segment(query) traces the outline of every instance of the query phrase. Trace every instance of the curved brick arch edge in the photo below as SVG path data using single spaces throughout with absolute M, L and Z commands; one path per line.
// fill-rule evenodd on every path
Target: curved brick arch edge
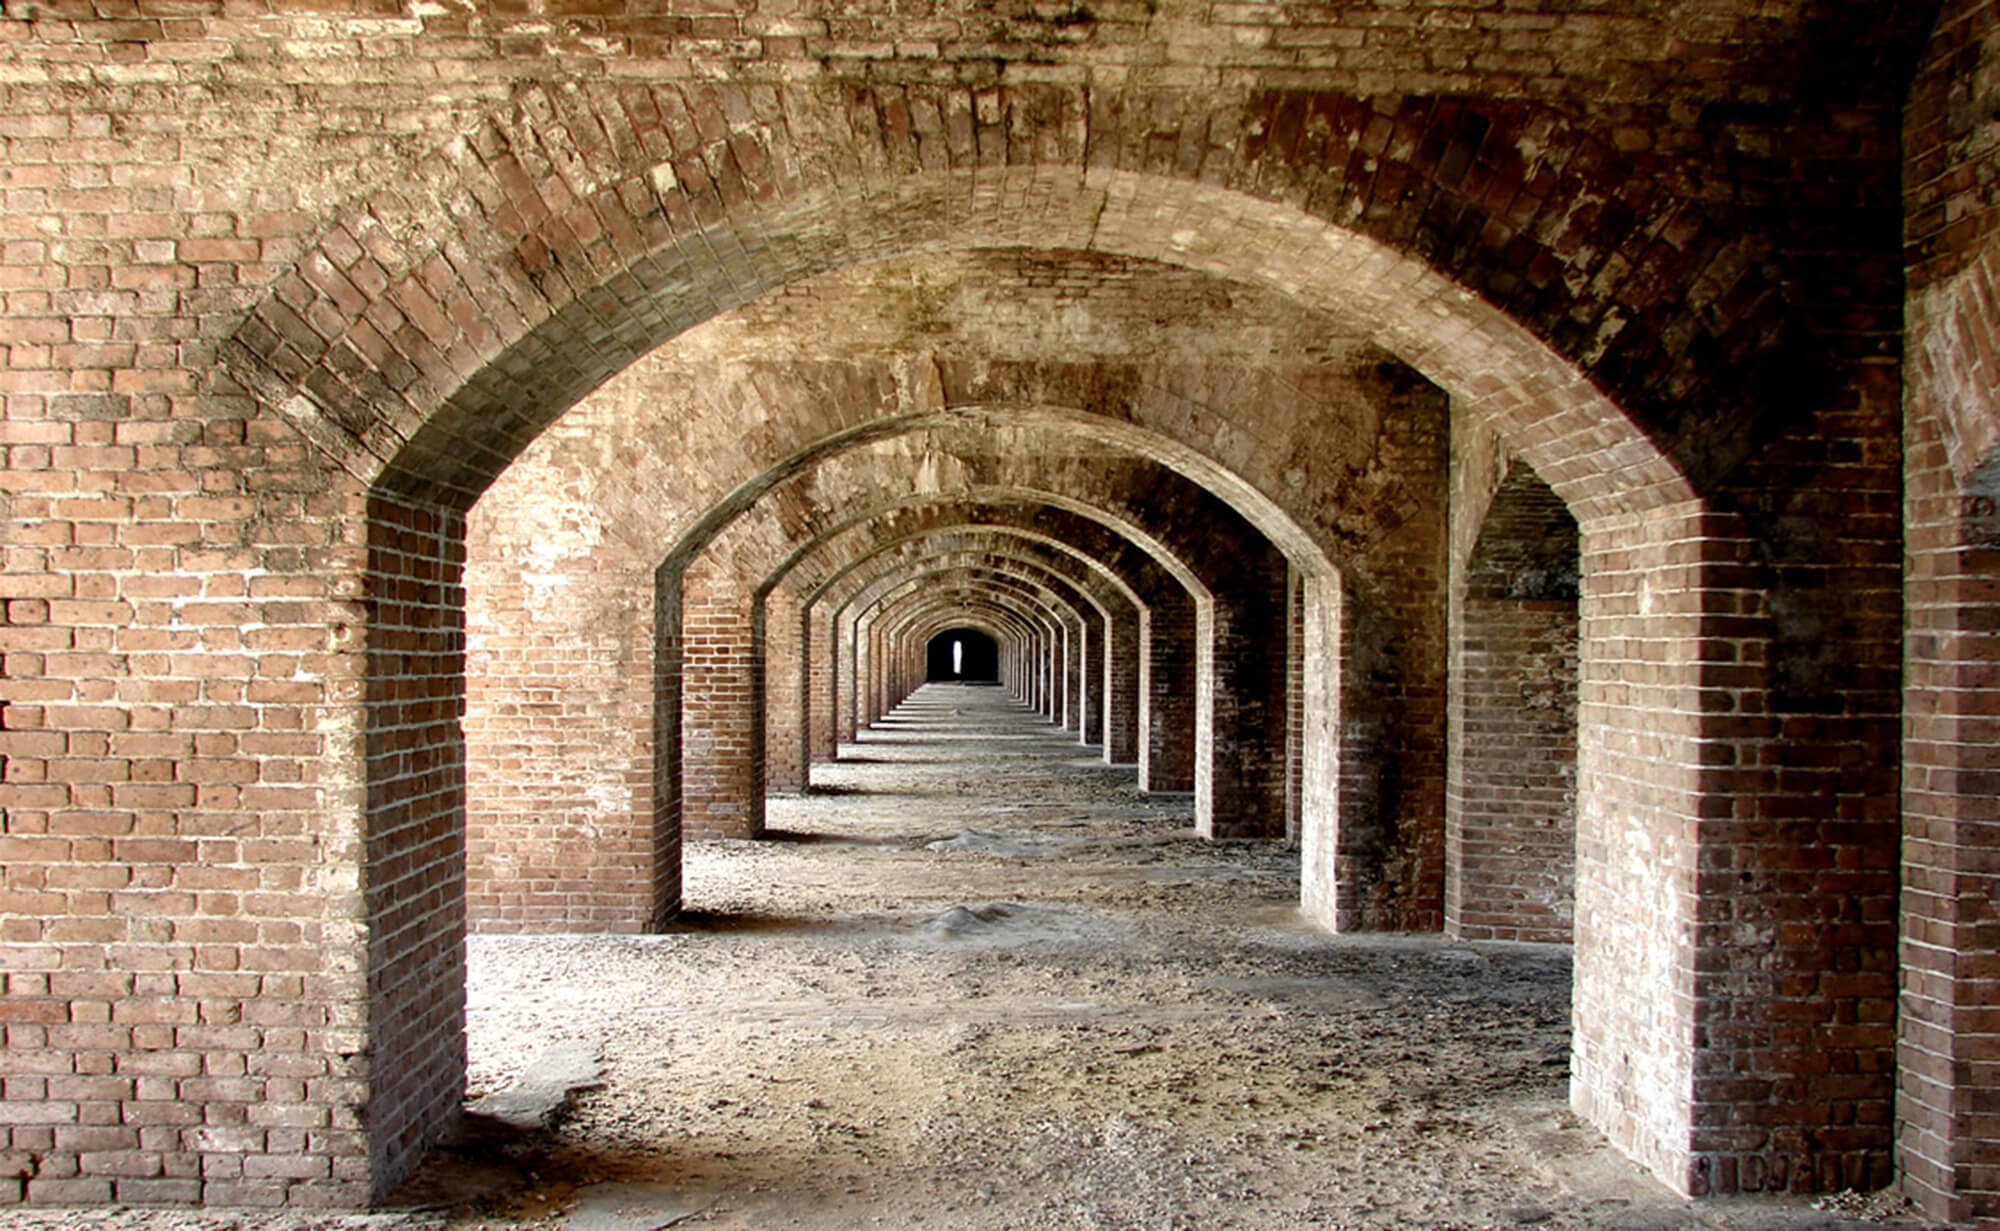
M 1047 431 L 1112 446 L 1159 465 L 1195 483 L 1232 508 L 1269 539 L 1303 572 L 1316 576 L 1332 575 L 1336 566 L 1319 540 L 1277 501 L 1229 467 L 1162 432 L 1132 422 L 1061 405 L 999 405 L 983 402 L 958 404 L 872 421 L 867 426 L 824 439 L 737 487 L 725 500 L 712 507 L 671 549 L 660 567 L 667 572 L 680 570 L 759 503 L 788 482 L 809 476 L 814 466 L 870 444 L 919 434 L 940 427 L 982 426 L 996 435 L 1022 429 Z M 891 506 L 877 506 L 873 511 L 855 515 L 830 528 L 816 528 L 760 582 L 759 591 L 767 591 L 824 539 Z
M 1074 561 L 1136 609 L 1143 609 L 1146 603 L 1125 577 L 1101 561 L 1053 535 L 1003 523 L 971 521 L 920 528 L 885 539 L 869 541 L 822 578 L 809 582 L 799 597 L 803 606 L 814 607 L 835 585 L 874 558 L 938 536 L 984 534 L 997 540 L 1028 542 Z M 799 558 L 783 560 L 766 581 L 761 593 L 769 594 L 806 560 L 804 553 Z M 847 528 L 853 530 L 874 526 L 876 518 Z
M 1299 209 L 1226 188 L 1115 169 L 1038 166 L 906 174 L 746 200 L 700 228 L 677 230 L 652 174 L 598 190 L 556 219 L 542 202 L 542 226 L 562 235 L 525 234 L 488 269 L 466 251 L 457 263 L 440 256 L 370 300 L 324 251 L 306 259 L 339 294 L 302 279 L 290 289 L 301 305 L 268 300 L 222 351 L 230 373 L 354 474 L 396 496 L 468 504 L 556 414 L 645 351 L 706 318 L 804 276 L 929 250 L 983 247 L 1066 247 L 1166 263 L 1277 289 L 1369 335 L 1491 422 L 1584 517 L 1686 500 L 1692 489 L 1675 464 L 1576 367 L 1490 303 L 1421 261 Z M 433 320 L 417 356 L 402 356 L 363 317 L 372 301 L 397 321 Z M 527 287 L 541 314 L 476 321 L 482 306 L 512 303 Z M 577 244 L 579 227 L 604 249 L 563 262 L 556 252 Z
M 2000 237 L 1988 242 L 1974 259 L 1950 278 L 1913 293 L 1908 309 L 1909 359 L 1906 387 L 1925 401 L 1939 423 L 1951 470 L 1966 491 L 1969 517 L 1992 543 L 2000 543 L 2000 514 L 1993 511 L 2000 496 Z

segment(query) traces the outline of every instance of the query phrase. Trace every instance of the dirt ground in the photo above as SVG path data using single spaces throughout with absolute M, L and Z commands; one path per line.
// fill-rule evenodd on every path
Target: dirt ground
M 1506 1228 L 1842 1228 L 1897 1222 L 1896 1201 L 1848 1194 L 1816 1201 L 1683 1202 L 1637 1171 L 1566 1111 L 1569 955 L 1561 947 L 1322 935 L 1297 916 L 1297 854 L 1273 844 L 1197 841 L 1188 799 L 1141 796 L 1129 770 L 1107 767 L 983 687 L 932 686 L 833 766 L 816 767 L 813 793 L 772 801 L 770 841 L 696 843 L 687 851 L 688 919 L 671 935 L 474 938 L 470 949 L 471 1095 L 524 1094 L 528 1120 L 552 1107 L 548 1127 L 516 1132 L 493 1125 L 434 1157 L 387 1211 L 358 1219 L 92 1213 L 86 1226 L 152 1231 L 170 1228 L 653 1231 L 665 1228 Z M 19 1215 L 22 1226 L 54 1225 L 60 1215 Z

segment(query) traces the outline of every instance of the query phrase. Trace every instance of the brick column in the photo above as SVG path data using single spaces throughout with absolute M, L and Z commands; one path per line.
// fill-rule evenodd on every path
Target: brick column
M 687 568 L 681 580 L 681 821 L 687 838 L 755 838 L 763 832 L 763 766 L 764 662 L 756 637 L 754 600 L 739 580 L 700 555 Z
M 1905 543 L 1902 798 L 1900 1077 L 1896 1106 L 1897 1158 L 1905 1190 L 1933 1218 L 2000 1227 L 2000 867 L 2000 511 L 2000 196 L 1990 86 L 2000 75 L 2000 0 L 1947 0 L 1942 4 L 1904 107 L 1905 272 L 1904 491 Z
M 1141 672 L 1141 611 L 1136 607 L 1120 613 L 1120 617 L 1107 625 L 1107 650 L 1103 664 L 1105 698 L 1104 757 L 1109 764 L 1136 764 L 1140 756 L 1139 719 Z
M 1086 626 L 1080 618 L 1076 621 L 1062 620 L 1060 626 L 1064 649 L 1062 675 L 1063 701 L 1060 725 L 1064 730 L 1078 733 L 1082 737 L 1086 705 L 1084 687 L 1088 659 Z
M 1305 757 L 1304 732 L 1305 668 L 1306 637 L 1304 599 L 1304 577 L 1293 568 L 1288 576 L 1286 673 L 1285 812 L 1285 836 L 1288 842 L 1298 843 L 1302 830 Z
M 834 726 L 837 743 L 851 743 L 856 739 L 859 721 L 858 714 L 862 690 L 861 679 L 866 666 L 865 652 L 862 646 L 858 614 L 850 610 L 843 610 L 836 615 L 833 652 L 837 666 L 834 681 Z
M 654 569 L 604 548 L 563 554 L 549 551 L 549 540 L 499 532 L 483 504 L 469 518 L 468 606 L 466 879 L 469 928 L 476 932 L 646 931 L 660 918 L 654 791 Z M 524 547 L 541 551 L 541 576 L 560 575 L 562 584 L 531 588 L 522 581 Z
M 1078 737 L 1079 744 L 1096 747 L 1103 739 L 1104 675 L 1103 668 L 1106 651 L 1106 635 L 1105 620 L 1096 609 L 1086 607 L 1083 622 L 1080 698 L 1081 707 Z
M 851 738 L 856 738 L 877 715 L 874 709 L 874 697 L 876 666 L 872 632 L 873 621 L 865 614 L 856 615 L 853 629 L 852 650 L 854 669 L 850 674 L 853 698 Z
M 1702 565 L 1708 526 L 1699 508 L 1683 508 L 1584 529 L 1583 653 L 1579 700 L 1579 796 L 1572 1103 L 1622 1150 L 1673 1182 L 1688 1175 L 1693 1127 L 1696 882 L 1703 798 L 1700 708 L 1704 666 L 1698 654 L 1705 615 L 1715 606 L 1735 607 L 1735 595 L 1717 595 Z
M 805 708 L 808 697 L 805 614 L 791 592 L 779 588 L 766 595 L 760 607 L 757 622 L 762 634 L 765 691 L 764 722 L 764 791 L 792 792 L 803 791 L 807 778 L 807 726 Z
M 813 763 L 831 761 L 836 758 L 839 735 L 837 724 L 840 660 L 837 623 L 826 604 L 818 603 L 807 614 L 807 640 L 804 650 L 808 666 L 807 744 L 809 761 Z
M 1463 600 L 1453 674 L 1447 826 L 1446 926 L 1451 935 L 1474 939 L 1566 942 L 1570 939 L 1575 833 L 1576 711 L 1578 635 L 1577 605 L 1574 598 L 1524 598 L 1473 593 Z
M 1195 758 L 1197 646 L 1196 612 L 1193 598 L 1184 596 L 1167 597 L 1153 606 L 1142 628 L 1141 641 L 1145 675 L 1141 704 L 1144 741 L 1139 750 L 1140 781 L 1144 790 L 1156 792 L 1193 792 L 1195 785 Z
M 464 750 L 459 725 L 463 692 L 463 521 L 459 513 L 375 499 L 369 508 L 371 594 L 366 712 L 368 773 L 366 848 L 361 874 L 370 943 L 367 1036 L 373 1060 L 367 1072 L 370 1173 L 377 1178 L 405 1175 L 454 1120 L 464 1083 Z M 297 1107 L 291 1127 L 326 1128 L 326 1110 Z M 299 1160 L 320 1179 L 330 1175 L 326 1157 L 302 1152 Z M 282 1132 L 287 1118 L 253 1116 L 248 1120 Z M 289 1100 L 263 1103 L 274 1112 Z M 211 1185 L 208 1200 L 223 1196 Z
M 1987 1226 L 2000 1219 L 2000 1124 L 1990 1110 L 2000 1098 L 2000 951 L 2000 760 L 2000 657 L 1992 632 L 2000 623 L 2000 484 L 1980 475 L 1969 492 L 1950 468 L 1937 418 L 1916 406 L 1907 426 L 1906 457 L 1906 609 L 1901 980 L 1897 1144 L 1904 1189 L 1932 1216 Z
M 1894 1015 L 1894 876 L 1878 864 L 1895 833 L 1893 802 L 1876 798 L 1884 770 L 1857 741 L 1879 720 L 1852 721 L 1798 710 L 1801 667 L 1783 640 L 1759 547 L 1736 519 L 1685 506 L 1584 526 L 1583 652 L 1580 677 L 1573 1104 L 1624 1150 L 1691 1194 L 1874 1185 L 1886 1181 L 1890 1018 Z M 1868 662 L 1859 619 L 1855 639 L 1827 664 L 1835 678 L 1872 689 L 1882 667 Z
M 1229 584 L 1216 590 L 1207 629 L 1199 647 L 1198 685 L 1208 711 L 1208 748 L 1197 750 L 1195 828 L 1205 837 L 1280 837 L 1284 834 L 1285 790 L 1286 671 L 1288 568 L 1282 553 L 1267 545 L 1258 557 L 1240 559 Z

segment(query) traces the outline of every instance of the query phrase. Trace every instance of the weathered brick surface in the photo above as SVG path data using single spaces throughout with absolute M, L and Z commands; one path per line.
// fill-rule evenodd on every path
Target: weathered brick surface
M 807 280 L 943 249 L 1032 249 L 1000 281 L 1041 317 L 991 330 L 1049 344 L 1067 276 L 1152 278 L 1288 335 L 1258 304 L 1290 303 L 1404 359 L 1543 477 L 1579 520 L 1583 542 L 1578 739 L 1577 1104 L 1674 1183 L 1693 1190 L 1863 1183 L 1884 1173 L 1895 933 L 1898 600 L 1907 601 L 1902 1136 L 1907 1183 L 1939 1212 L 1993 1216 L 1985 818 L 1985 462 L 1992 437 L 1992 3 L 1523 5 L 1359 3 L 1320 15 L 1093 5 L 1091 22 L 977 6 L 767 14 L 586 2 L 552 14 L 405 13 L 342 0 L 271 15 L 207 2 L 9 4 L 0 38 L 0 383 L 6 439 L 3 905 L 8 1053 L 46 1085 L 8 1091 L 4 1149 L 40 1159 L 0 1199 L 349 1203 L 392 1181 L 443 1124 L 454 1093 L 462 813 L 479 814 L 467 753 L 508 737 L 457 715 L 479 700 L 463 659 L 512 670 L 479 614 L 461 615 L 462 513 L 545 425 L 683 328 Z M 1440 919 L 1444 833 L 1387 821 L 1443 812 L 1442 778 L 1353 780 L 1399 742 L 1442 764 L 1443 673 L 1396 676 L 1395 661 L 1442 664 L 1446 550 L 1437 484 L 1375 458 L 1382 434 L 1345 378 L 1313 392 L 1257 363 L 1222 362 L 1196 386 L 1148 385 L 1149 357 L 1056 382 L 1029 355 L 984 392 L 983 360 L 941 353 L 926 410 L 1063 388 L 1065 406 L 1153 430 L 1303 569 L 1303 746 L 1300 797 L 1373 800 L 1334 841 L 1307 845 L 1308 903 L 1331 923 Z M 797 449 L 885 417 L 907 387 L 821 364 L 829 416 L 769 431 L 772 389 L 700 381 L 717 413 L 656 444 L 696 459 L 679 508 L 700 511 Z M 631 760 L 608 807 L 628 848 L 652 850 L 652 904 L 676 897 L 662 853 L 678 840 L 680 648 L 657 618 L 654 758 Z M 909 262 L 891 333 L 963 322 L 966 293 L 931 294 Z M 1009 644 L 1022 684 L 1050 703 L 1048 631 Z M 1910 573 L 1900 576 L 1895 413 L 1904 395 Z M 1380 694 L 1404 717 L 1370 730 L 1344 726 Z M 554 810 L 586 811 L 559 783 L 522 781 Z M 600 653 L 579 670 L 610 680 L 625 666 Z M 1907 110 L 1897 105 L 1935 12 Z
M 1904 395 L 1905 602 L 1900 1001 L 1896 1125 L 1903 1187 L 1934 1216 L 2000 1226 L 2000 1130 L 1987 1108 L 2000 1074 L 1992 1043 L 2000 985 L 1993 908 L 1994 749 L 2000 742 L 1989 699 L 2000 682 L 2000 665 L 1991 647 L 1995 535 L 1993 445 L 1999 433 L 2000 325 L 1995 272 L 2000 264 L 2000 129 L 1993 119 L 2000 74 L 2000 9 L 1988 1 L 1944 3 L 1911 91 L 1904 121 L 1908 362 Z
M 377 1063 L 371 1068 L 368 1106 L 376 1124 L 395 1128 L 369 1134 L 371 1173 L 377 1180 L 406 1173 L 451 1122 L 464 1086 L 464 743 L 460 728 L 464 673 L 464 524 L 458 512 L 374 500 L 369 510 L 369 575 L 377 597 L 371 619 L 365 732 L 368 775 L 365 860 L 359 870 L 367 912 L 370 1041 Z M 330 1110 L 301 1099 L 295 1109 L 268 1104 L 258 1110 L 290 1127 L 311 1129 L 327 1125 Z M 277 1168 L 256 1174 L 245 1159 L 244 1181 L 321 1179 L 331 1172 Z
M 1576 525 L 1548 487 L 1517 461 L 1501 471 L 1475 432 L 1465 431 L 1455 452 L 1454 516 L 1470 526 L 1455 526 L 1453 571 L 1453 659 L 1447 832 L 1446 929 L 1461 937 L 1566 942 L 1571 935 L 1575 832 L 1578 539 Z

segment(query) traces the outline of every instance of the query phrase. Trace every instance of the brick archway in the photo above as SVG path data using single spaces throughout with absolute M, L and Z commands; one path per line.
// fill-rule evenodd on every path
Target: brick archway
M 1675 460 L 1583 374 L 1618 367 L 1635 405 L 1648 404 L 1651 363 L 1606 364 L 1605 332 L 1578 342 L 1572 363 L 1508 313 L 1390 244 L 1255 193 L 1080 163 L 1085 150 L 1055 145 L 1037 166 L 893 172 L 868 188 L 815 183 L 746 133 L 726 155 L 751 168 L 723 209 L 695 216 L 675 175 L 613 175 L 565 188 L 563 207 L 510 214 L 483 254 L 425 263 L 423 276 L 381 273 L 382 294 L 356 296 L 346 274 L 291 284 L 293 303 L 268 303 L 230 351 L 235 375 L 372 487 L 373 578 L 407 601 L 378 604 L 373 643 L 391 652 L 367 673 L 372 764 L 353 771 L 367 787 L 372 869 L 406 862 L 411 838 L 445 868 L 453 840 L 451 732 L 458 636 L 449 623 L 458 509 L 554 415 L 654 342 L 764 290 L 822 269 L 950 246 L 1025 244 L 1119 253 L 1273 287 L 1354 326 L 1454 394 L 1456 412 L 1494 426 L 1550 483 L 1583 522 L 1589 590 L 1585 674 L 1621 686 L 1636 668 L 1612 648 L 1648 645 L 1643 683 L 1584 711 L 1582 842 L 1601 858 L 1585 861 L 1579 897 L 1577 1106 L 1625 1148 L 1685 1190 L 1731 1188 L 1796 1148 L 1792 1127 L 1748 1145 L 1694 1123 L 1696 1096 L 1627 1116 L 1624 1091 L 1701 1088 L 1693 1025 L 1656 1022 L 1649 1006 L 1671 1002 L 1701 1020 L 1734 1004 L 1721 983 L 1695 995 L 1694 971 L 1727 958 L 1727 932 L 1698 922 L 1703 849 L 1731 838 L 1699 823 L 1713 794 L 1752 792 L 1759 825 L 1783 829 L 1796 806 L 1773 777 L 1743 782 L 1709 768 L 1697 748 L 1712 740 L 1721 696 L 1739 712 L 1762 708 L 1764 631 L 1753 631 L 1748 691 L 1739 649 L 1719 663 L 1703 623 L 1762 588 L 1743 525 L 1705 506 Z M 429 945 L 379 955 L 372 1018 L 386 1037 L 422 1055 L 445 1020 L 417 1002 L 452 972 Z M 378 1177 L 404 1168 L 449 1107 L 452 1082 L 383 1073 L 379 1106 L 409 1106 L 374 1135 Z M 373 919 L 399 918 L 411 889 L 429 901 L 437 885 L 371 876 Z M 454 325 L 451 308 L 484 298 L 516 305 L 502 329 Z M 1810 1081 L 1790 1124 L 1821 1124 L 1848 1095 Z M 399 344 L 354 326 L 369 303 L 384 303 L 416 332 Z M 1483 251 L 1452 267 L 1477 286 L 1499 269 Z M 1785 962 L 1820 963 L 1837 938 L 1810 936 Z M 1308 867 L 1308 893 L 1333 902 L 1338 870 Z M 1701 454 L 1705 472 L 1740 461 L 1734 437 Z M 1323 633 L 1306 639 L 1327 664 L 1359 662 Z M 1759 261 L 1755 238 L 1722 246 L 1737 269 Z M 1869 1169 L 1880 1146 L 1859 1144 L 1832 1166 Z M 1643 925 L 1629 907 L 1638 900 L 1686 928 Z M 1617 313 L 1601 300 L 1571 305 L 1608 327 Z M 1757 890 L 1776 910 L 1792 910 L 1774 877 Z M 1770 744 L 1773 730 L 1754 724 L 1730 741 Z M 1674 269 L 1691 278 L 1722 248 Z M 1664 441 L 1682 440 L 1672 420 L 1652 425 Z M 444 583 L 412 591 L 403 570 Z M 499 188 L 503 210 L 526 203 Z M 1715 335 L 1702 321 L 1683 340 Z
M 16 1090 L 44 1174 L 0 1183 L 26 1200 L 354 1202 L 395 1179 L 449 1108 L 452 1024 L 424 993 L 453 980 L 453 917 L 462 506 L 550 416 L 682 326 L 805 274 L 975 244 L 1068 245 L 1208 270 L 1324 306 L 1453 391 L 1461 418 L 1496 426 L 1582 519 L 1584 653 L 1577 1105 L 1683 1190 L 1862 1184 L 1883 1176 L 1889 1134 L 1904 1134 L 1912 1188 L 1949 1213 L 1995 1208 L 1980 1056 L 1992 888 L 1985 845 L 1992 568 L 1981 418 L 1924 400 L 1975 363 L 1949 353 L 1897 389 L 1903 356 L 1927 354 L 1926 298 L 1991 245 L 1993 2 L 1709 4 L 1607 15 L 1542 4 L 1547 57 L 1510 54 L 1519 31 L 1488 23 L 1370 24 L 1368 56 L 1306 42 L 1276 14 L 1235 14 L 1228 53 L 1132 14 L 1108 15 L 1073 46 L 1058 17 L 1019 17 L 1036 53 L 1022 62 L 983 44 L 1017 18 L 982 8 L 940 43 L 898 44 L 894 15 L 672 59 L 665 44 L 575 37 L 595 23 L 414 9 L 400 19 L 139 0 L 112 23 L 51 3 L 13 13 L 17 241 L 6 244 L 11 510 L 35 537 L 10 553 L 18 655 L 7 792 L 30 876 L 66 864 L 170 885 L 144 920 L 73 888 L 7 918 L 28 939 L 18 1012 L 89 1015 L 182 969 L 208 982 L 218 1013 L 283 1018 L 216 1043 L 216 1068 L 253 1067 L 241 1083 L 178 1094 L 217 1134 L 145 1132 L 147 1085 L 122 1077 L 95 1086 L 122 1119 L 91 1151 L 58 1139 L 74 1105 Z M 264 930 L 265 983 L 234 985 L 236 946 L 202 947 L 200 881 L 212 867 L 283 881 L 244 914 Z M 1908 1066 L 1890 1073 L 1898 785 L 1885 757 L 1902 716 L 1905 760 Z M 64 926 L 127 942 L 104 992 L 65 1000 L 47 980 Z M 719 469 L 756 475 L 797 442 L 709 431 L 695 438 Z M 1269 420 L 1231 406 L 1196 447 L 1239 470 Z M 62 828 L 125 828 L 182 844 L 131 854 Z M 45 1049 L 53 1073 L 100 1063 L 80 1036 Z M 1775 979 L 1830 969 L 1843 976 L 1787 1002 Z M 1328 660 L 1364 673 L 1396 655 L 1356 643 Z M 173 1013 L 209 1012 L 192 976 L 164 1000 Z M 1347 30 L 1408 6 L 1387 0 L 1336 17 Z M 1898 393 L 1907 430 L 1902 521 L 1896 503 Z M 1777 940 L 1754 968 L 1739 952 L 1765 926 Z M 297 37 L 334 58 L 270 54 Z M 1882 1123 L 1897 1075 L 1908 1118 Z M 1785 1096 L 1757 1103 L 1730 1068 Z

